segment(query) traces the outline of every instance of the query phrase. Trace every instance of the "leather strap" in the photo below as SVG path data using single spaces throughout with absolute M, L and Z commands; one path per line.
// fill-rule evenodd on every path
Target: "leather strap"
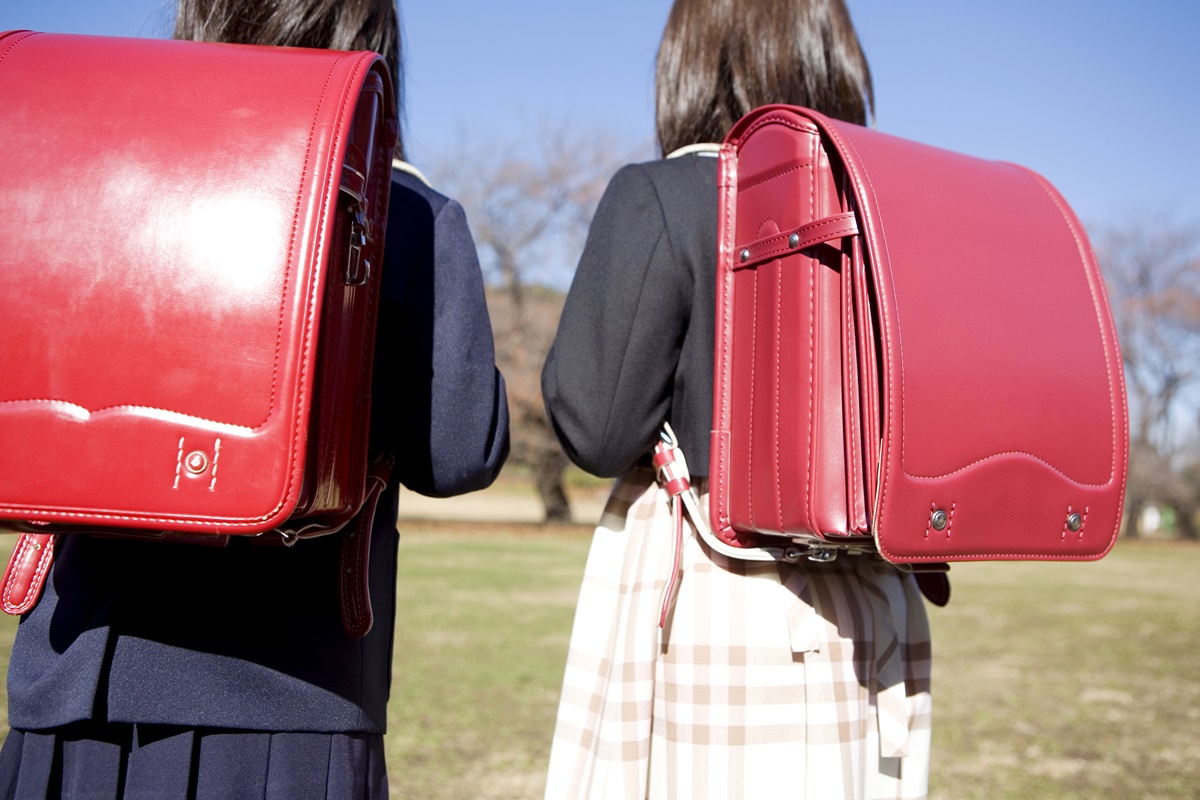
M 836 214 L 805 224 L 791 230 L 778 233 L 737 248 L 734 255 L 733 270 L 751 267 L 833 240 L 857 235 L 859 230 L 854 211 Z
M 660 486 L 667 492 L 671 499 L 674 536 L 674 551 L 672 567 L 664 592 L 660 615 L 659 627 L 664 628 L 673 602 L 678 583 L 682 555 L 683 537 L 683 505 L 682 496 L 691 491 L 690 478 L 686 465 L 678 448 L 664 436 L 656 445 L 652 457 L 652 462 Z M 680 454 L 680 462 L 676 463 L 676 453 Z
M 365 636 L 373 627 L 373 612 L 370 595 L 369 578 L 371 535 L 379 499 L 390 475 L 391 461 L 385 460 L 372 464 L 367 477 L 367 492 L 363 504 L 355 518 L 341 531 L 342 537 L 339 570 L 339 594 L 343 628 L 347 635 L 357 638 Z
M 3 576 L 0 606 L 8 614 L 21 615 L 32 609 L 39 600 L 54 557 L 56 534 L 26 532 L 19 536 Z

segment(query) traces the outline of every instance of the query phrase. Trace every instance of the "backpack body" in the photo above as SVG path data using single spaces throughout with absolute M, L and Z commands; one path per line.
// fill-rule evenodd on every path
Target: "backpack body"
M 722 147 L 713 426 L 710 471 L 710 517 L 716 537 L 734 547 L 872 548 L 891 562 L 915 564 L 978 559 L 1096 559 L 1109 551 L 1119 530 L 1127 467 L 1128 437 L 1123 367 L 1104 284 L 1084 230 L 1061 196 L 1043 178 L 1017 165 L 979 159 L 911 142 L 794 107 L 769 105 L 739 121 Z

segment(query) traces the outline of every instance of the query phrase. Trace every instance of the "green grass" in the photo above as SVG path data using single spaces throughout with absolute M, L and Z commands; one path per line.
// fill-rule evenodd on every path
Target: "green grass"
M 935 715 L 932 797 L 943 798 L 1197 798 L 1200 791 L 1200 548 L 1175 543 L 1121 543 L 1107 559 L 1089 564 L 993 563 L 960 564 L 953 567 L 954 597 L 947 609 L 933 610 Z
M 534 535 L 479 529 L 472 533 L 428 532 L 415 525 L 402 530 L 398 587 L 398 616 L 387 750 L 391 791 L 396 798 L 540 798 L 573 612 L 590 535 L 577 529 Z
M 1095 564 L 984 563 L 953 566 L 954 598 L 947 609 L 933 609 L 935 717 L 932 798 L 1200 798 L 1200 547 L 1169 543 L 1121 543 L 1107 559 Z M 590 535 L 585 530 L 409 523 L 402 530 L 394 677 L 387 745 L 392 796 L 404 800 L 540 797 L 572 612 Z M 0 621 L 0 658 L 6 659 L 14 623 Z

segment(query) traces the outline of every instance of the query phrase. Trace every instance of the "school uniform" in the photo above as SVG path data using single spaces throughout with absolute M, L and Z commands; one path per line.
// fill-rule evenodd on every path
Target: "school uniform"
M 691 154 L 624 168 L 614 176 L 597 210 L 543 375 L 543 391 L 551 420 L 570 458 L 589 473 L 618 478 L 592 541 L 570 643 L 548 774 L 546 798 L 912 798 L 926 795 L 930 734 L 930 640 L 923 600 L 912 578 L 869 556 L 842 556 L 829 565 L 743 562 L 712 552 L 697 536 L 684 534 L 678 590 L 663 629 L 658 626 L 676 549 L 669 497 L 656 483 L 647 458 L 664 420 L 672 424 L 706 509 L 712 390 L 717 218 L 717 162 L 709 155 Z
M 371 534 L 369 579 L 375 624 L 364 638 L 349 637 L 342 628 L 338 589 L 340 535 L 302 541 L 290 548 L 234 537 L 223 547 L 65 535 L 42 599 L 20 622 L 8 667 L 9 733 L 0 756 L 0 797 L 179 797 L 381 798 L 388 796 L 382 744 L 391 671 L 397 549 L 396 516 L 400 486 L 437 497 L 481 489 L 493 481 L 509 451 L 508 410 L 503 379 L 497 369 L 477 255 L 461 206 L 430 189 L 410 174 L 393 172 L 376 356 L 371 431 L 372 450 L 391 452 L 397 459 L 391 482 L 381 498 Z

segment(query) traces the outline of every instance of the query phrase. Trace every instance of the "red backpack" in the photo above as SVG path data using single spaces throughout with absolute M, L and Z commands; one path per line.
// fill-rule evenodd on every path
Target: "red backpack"
M 908 141 L 796 107 L 768 106 L 750 113 L 733 128 L 721 149 L 718 280 L 708 542 L 726 555 L 751 559 L 830 560 L 845 550 L 875 552 L 892 563 L 915 565 L 986 559 L 1090 560 L 1107 554 L 1119 531 L 1127 468 L 1128 432 L 1122 361 L 1102 277 L 1084 230 L 1064 200 L 1043 178 L 1017 165 L 978 159 Z M 668 433 L 655 458 L 674 494 L 685 491 Z
M 220 541 L 220 536 L 268 534 L 276 541 L 335 532 L 359 515 L 346 540 L 351 578 L 362 573 L 373 501 L 386 479 L 368 469 L 367 450 L 371 374 L 396 119 L 388 69 L 377 54 L 19 32 L 0 33 L 0 197 L 6 198 L 0 224 L 4 290 L 0 297 L 0 515 L 27 529 L 6 572 L 2 605 L 17 614 L 35 604 L 53 553 L 54 533 L 76 531 Z

